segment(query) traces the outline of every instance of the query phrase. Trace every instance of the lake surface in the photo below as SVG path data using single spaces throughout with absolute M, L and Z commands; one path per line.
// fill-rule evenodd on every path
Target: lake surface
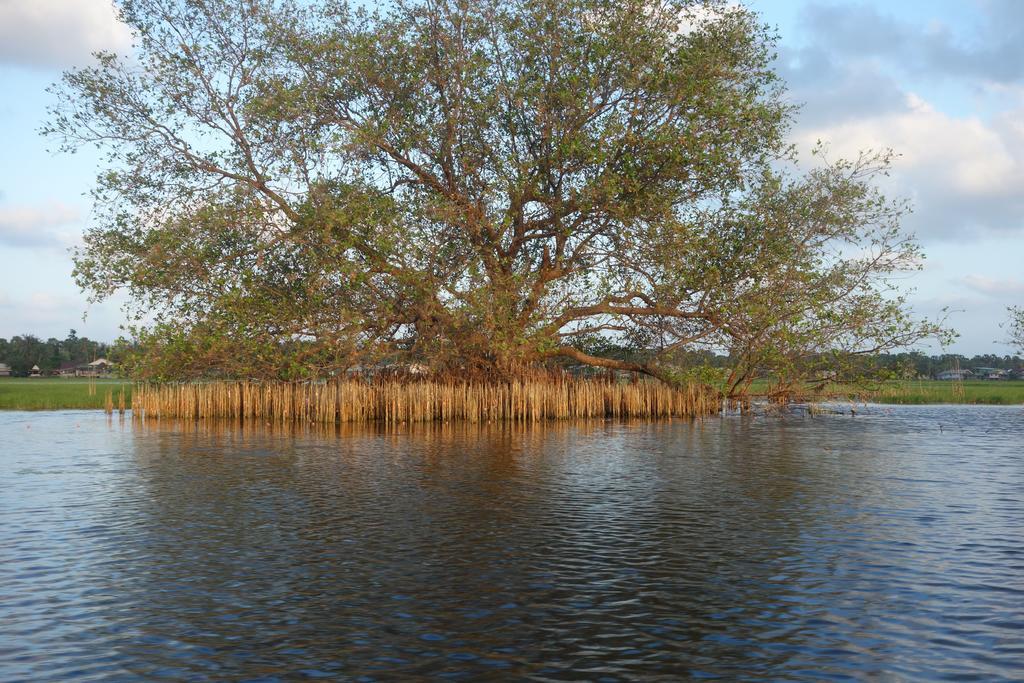
M 0 680 L 389 680 L 415 678 L 575 680 L 1001 680 L 1024 679 L 1024 409 L 988 407 L 869 407 L 855 416 L 731 417 L 700 422 L 551 424 L 531 428 L 451 426 L 317 430 L 169 423 L 140 425 L 95 413 L 0 413 Z

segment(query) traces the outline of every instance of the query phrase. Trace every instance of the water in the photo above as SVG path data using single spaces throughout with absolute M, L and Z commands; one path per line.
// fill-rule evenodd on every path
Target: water
M 674 680 L 703 677 L 731 680 L 1024 680 L 1024 409 L 908 406 L 844 416 L 716 419 L 695 423 L 550 425 L 528 428 L 454 426 L 376 431 L 132 425 L 94 413 L 1 413 L 0 434 L 0 680 L 245 680 L 442 678 L 564 680 Z

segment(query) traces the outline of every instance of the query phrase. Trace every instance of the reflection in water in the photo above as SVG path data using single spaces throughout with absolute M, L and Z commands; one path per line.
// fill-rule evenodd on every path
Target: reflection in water
M 390 426 L 386 428 L 112 422 L 84 413 L 0 414 L 0 439 L 18 445 L 0 457 L 4 484 L 0 491 L 0 606 L 5 634 L 0 644 L 0 679 L 264 679 L 442 676 L 609 680 L 709 676 L 729 679 L 878 677 L 1007 679 L 1024 676 L 1024 462 L 1020 452 L 1024 415 L 1019 408 L 881 408 L 857 418 L 736 418 L 695 422 Z

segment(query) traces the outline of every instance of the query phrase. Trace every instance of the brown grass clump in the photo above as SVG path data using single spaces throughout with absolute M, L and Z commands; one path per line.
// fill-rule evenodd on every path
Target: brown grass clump
M 315 383 L 251 382 L 247 381 L 171 384 L 141 384 L 134 390 L 131 407 L 135 416 L 167 418 L 223 418 L 285 422 L 334 423 L 464 421 L 474 423 L 503 421 L 522 422 L 571 419 L 699 417 L 717 412 L 721 406 L 716 392 L 703 385 L 691 385 L 678 389 L 653 381 L 618 382 L 611 379 L 584 379 L 564 377 L 513 381 L 498 383 L 411 380 L 391 378 L 373 380 L 346 379 Z

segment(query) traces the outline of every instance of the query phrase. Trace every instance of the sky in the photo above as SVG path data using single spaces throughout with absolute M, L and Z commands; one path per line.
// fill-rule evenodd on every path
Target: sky
M 799 107 L 791 139 L 802 151 L 823 140 L 834 157 L 849 156 L 865 149 L 891 149 L 900 155 L 884 187 L 888 195 L 910 199 L 914 210 L 903 225 L 918 238 L 927 257 L 923 271 L 904 277 L 914 312 L 932 319 L 948 309 L 947 323 L 961 334 L 956 343 L 944 350 L 968 355 L 1012 352 L 1003 342 L 1007 306 L 1024 304 L 1024 0 L 863 0 L 746 0 L 780 34 L 776 69 L 788 85 L 787 98 Z M 90 220 L 89 192 L 98 169 L 99 154 L 88 150 L 70 156 L 53 154 L 38 133 L 53 98 L 45 91 L 65 69 L 88 64 L 95 49 L 126 52 L 132 39 L 107 0 L 0 0 L 0 338 L 26 333 L 63 338 L 72 327 L 82 336 L 110 342 L 122 333 L 121 299 L 91 305 L 72 280 L 70 253 Z

